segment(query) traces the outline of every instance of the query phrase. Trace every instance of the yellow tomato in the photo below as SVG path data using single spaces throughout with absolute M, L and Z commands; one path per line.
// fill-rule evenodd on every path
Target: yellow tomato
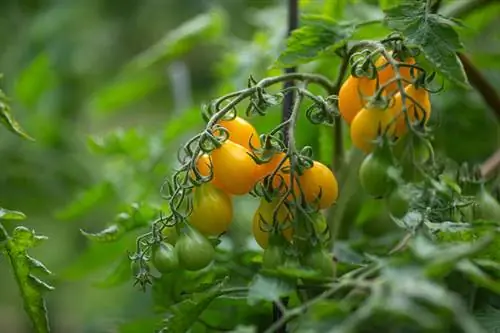
M 211 166 L 213 170 L 213 168 L 209 157 L 207 154 L 203 154 L 198 157 L 198 158 L 196 162 L 196 166 L 200 174 L 204 177 L 208 177 L 210 174 L 210 170 Z M 213 171 L 211 183 L 216 187 L 223 190 L 224 189 L 222 183 L 215 177 L 215 173 Z
M 258 165 L 257 170 L 256 176 L 256 180 L 261 180 L 267 176 L 271 175 L 277 168 L 286 156 L 286 154 L 282 152 L 281 152 L 274 154 L 271 158 L 267 163 Z
M 396 96 L 391 102 L 389 107 L 385 109 L 376 107 L 366 107 L 361 110 L 352 122 L 350 130 L 351 140 L 354 146 L 367 153 L 371 152 L 375 147 L 374 142 L 380 134 L 385 134 L 391 137 L 395 132 L 395 125 L 397 112 L 400 112 L 402 104 L 401 103 L 401 99 Z
M 212 159 L 213 170 L 214 178 L 219 185 L 221 189 L 230 194 L 237 195 L 242 195 L 251 191 L 256 182 L 257 169 L 257 165 L 250 155 L 248 150 L 242 146 L 227 139 L 221 146 L 212 151 L 211 155 Z
M 232 201 L 229 195 L 218 189 L 209 183 L 206 183 L 194 189 L 193 208 L 192 214 L 189 217 L 189 223 L 201 233 L 207 236 L 218 236 L 227 230 L 232 221 L 233 213 Z
M 336 200 L 338 196 L 338 183 L 336 178 L 332 171 L 326 166 L 320 162 L 314 161 L 312 167 L 305 170 L 299 178 L 299 183 L 302 189 L 304 196 L 306 202 L 310 204 L 316 203 L 318 209 L 324 209 L 332 205 Z
M 383 85 L 395 78 L 395 71 L 391 64 L 387 65 L 387 61 L 384 56 L 380 56 L 375 63 L 376 67 L 381 69 L 378 72 L 379 83 L 381 87 Z M 410 67 L 400 67 L 399 72 L 402 77 L 407 80 L 412 80 Z M 384 92 L 388 95 L 398 90 L 398 82 L 391 82 L 387 87 Z M 402 63 L 406 64 L 411 65 L 415 64 L 415 58 L 407 58 Z M 403 86 L 407 86 L 407 82 L 403 82 Z M 396 58 L 395 60 L 400 60 Z M 389 53 L 392 54 L 392 52 Z
M 239 116 L 231 120 L 222 120 L 217 123 L 229 131 L 229 139 L 233 142 L 242 146 L 251 151 L 250 143 L 255 148 L 260 148 L 260 141 L 259 136 L 256 130 L 249 122 Z
M 377 80 L 364 77 L 357 78 L 353 76 L 349 76 L 340 89 L 338 97 L 338 104 L 341 115 L 348 124 L 350 125 L 356 116 L 366 105 L 370 97 L 374 95 L 376 88 Z M 375 61 L 375 66 L 379 69 L 377 75 L 380 86 L 384 85 L 395 77 L 395 71 L 391 64 L 387 65 L 387 60 L 382 55 Z M 397 90 L 398 86 L 397 82 L 391 82 L 384 91 L 384 95 L 389 95 Z M 402 77 L 408 80 L 412 79 L 409 67 L 401 67 L 399 72 Z M 404 64 L 415 64 L 415 60 L 412 58 L 406 58 Z M 407 82 L 402 84 L 406 86 Z
M 350 75 L 341 87 L 338 97 L 338 104 L 340 113 L 344 120 L 350 125 L 357 114 L 364 106 L 369 98 L 375 93 L 376 87 L 376 80 L 363 77 L 358 78 Z
M 406 98 L 405 103 L 407 110 L 408 118 L 412 123 L 418 120 L 422 120 L 425 116 L 425 124 L 429 120 L 431 113 L 431 106 L 430 101 L 429 94 L 427 90 L 423 88 L 418 89 L 413 85 L 408 85 L 405 90 L 406 95 L 414 99 Z M 396 124 L 396 136 L 400 137 L 404 135 L 408 130 L 406 118 L 401 109 Z M 416 101 L 420 106 L 416 105 L 414 101 Z M 402 98 L 397 96 L 395 98 Z
M 273 220 L 274 212 L 278 203 L 276 199 L 270 202 L 263 198 L 260 202 L 259 206 L 254 214 L 252 229 L 254 237 L 257 243 L 264 249 L 268 247 L 270 232 L 269 232 L 275 224 Z M 278 225 L 287 222 L 292 222 L 293 218 L 291 213 L 284 204 L 280 206 L 276 215 L 276 227 L 281 227 Z M 293 234 L 293 230 L 290 226 L 281 230 L 283 236 L 289 241 L 292 239 Z

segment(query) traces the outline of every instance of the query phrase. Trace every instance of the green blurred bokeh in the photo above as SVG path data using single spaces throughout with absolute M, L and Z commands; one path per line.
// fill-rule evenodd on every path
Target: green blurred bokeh
M 152 314 L 150 294 L 138 292 L 130 282 L 115 288 L 100 288 L 94 285 L 129 251 L 135 235 L 113 244 L 91 248 L 79 229 L 95 231 L 110 223 L 123 206 L 133 202 L 160 202 L 159 187 L 176 162 L 176 151 L 180 144 L 203 125 L 200 115 L 201 105 L 218 96 L 246 86 L 249 75 L 259 78 L 280 72 L 270 67 L 282 48 L 286 29 L 285 1 L 241 0 L 145 0 L 141 1 L 85 0 L 9 0 L 0 2 L 0 70 L 5 75 L 0 84 L 11 100 L 14 115 L 36 142 L 23 141 L 4 130 L 0 130 L 0 206 L 25 212 L 28 217 L 25 223 L 50 239 L 32 252 L 55 273 L 52 281 L 58 289 L 46 296 L 54 332 L 111 332 L 117 324 Z M 500 133 L 497 120 L 475 91 L 465 91 L 446 83 L 445 90 L 433 96 L 433 118 L 431 124 L 435 129 L 435 148 L 460 162 L 481 163 L 498 147 Z M 500 6 L 492 6 L 489 11 L 482 11 L 464 21 L 469 27 L 461 32 L 472 59 L 497 87 L 500 82 L 498 59 L 500 55 L 499 29 Z M 6 260 L 0 257 L 0 332 L 31 332 L 30 325 L 22 309 L 22 303 Z M 331 165 L 332 147 L 332 130 L 326 126 L 316 130 L 303 119 L 297 133 L 298 143 L 315 147 L 315 158 Z M 354 223 L 373 223 L 385 218 L 379 207 L 357 191 L 345 215 Z M 376 0 L 353 4 L 348 4 L 343 14 L 344 19 L 377 18 Z M 237 199 L 239 215 L 237 219 L 245 237 L 251 213 L 257 203 L 249 198 Z M 302 71 L 318 71 L 333 79 L 339 63 L 334 57 L 303 66 Z M 275 108 L 268 117 L 255 119 L 254 123 L 259 131 L 269 130 L 279 122 L 279 108 Z M 381 38 L 386 31 L 381 27 L 361 32 L 359 38 Z M 331 1 L 303 1 L 303 9 L 313 11 Z

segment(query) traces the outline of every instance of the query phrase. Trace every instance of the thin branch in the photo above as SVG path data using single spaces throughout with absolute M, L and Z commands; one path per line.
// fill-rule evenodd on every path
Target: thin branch
M 483 178 L 487 178 L 496 170 L 500 167 L 500 149 L 499 149 L 480 166 L 480 171 L 481 175 Z
M 500 96 L 497 92 L 495 88 L 484 76 L 477 67 L 475 67 L 468 57 L 462 53 L 457 53 L 464 67 L 464 69 L 471 84 L 477 91 L 482 97 L 486 104 L 491 108 L 498 120 L 500 120 Z
M 333 129 L 334 145 L 333 166 L 334 170 L 338 171 L 341 167 L 343 162 L 344 155 L 342 123 L 341 117 L 338 114 L 335 118 L 335 125 Z M 347 48 L 343 48 L 343 57 L 339 69 L 335 83 L 333 88 L 331 94 L 338 95 L 344 78 L 348 68 L 350 54 L 347 52 Z

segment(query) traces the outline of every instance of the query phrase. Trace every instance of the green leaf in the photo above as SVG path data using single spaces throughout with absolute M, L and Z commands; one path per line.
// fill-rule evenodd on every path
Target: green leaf
M 81 233 L 89 239 L 98 242 L 112 242 L 118 240 L 126 233 L 146 226 L 153 221 L 159 216 L 160 211 L 158 207 L 147 204 L 132 203 L 127 209 L 116 216 L 114 223 L 99 232 L 92 233 L 81 230 Z
M 21 137 L 31 141 L 35 141 L 32 137 L 24 131 L 24 130 L 11 114 L 10 108 L 6 102 L 6 97 L 0 89 L 0 121 L 7 129 Z
M 197 16 L 184 23 L 176 29 L 169 31 L 161 40 L 151 47 L 134 58 L 128 65 L 129 69 L 142 70 L 155 64 L 161 61 L 169 61 L 188 51 L 196 45 L 213 39 L 221 35 L 224 27 L 225 21 L 224 13 L 218 10 L 214 10 Z
M 24 213 L 17 211 L 8 210 L 0 207 L 0 220 L 24 220 L 26 217 Z
M 119 156 L 126 156 L 139 161 L 146 159 L 149 155 L 149 136 L 145 133 L 137 128 L 133 128 L 125 130 L 121 128 L 114 131 L 109 132 L 104 136 L 93 136 L 88 139 L 88 147 L 95 153 L 104 154 L 110 156 L 114 155 Z
M 161 316 L 153 316 L 151 317 L 140 318 L 129 322 L 127 322 L 119 325 L 116 332 L 119 333 L 127 333 L 150 332 L 156 332 L 161 326 Z
M 264 276 L 260 275 L 256 275 L 249 287 L 248 298 L 248 303 L 251 305 L 255 305 L 257 302 L 262 300 L 267 301 L 277 301 L 282 297 L 287 295 L 294 291 L 294 286 L 288 282 L 278 278 Z
M 454 28 L 456 23 L 437 14 L 430 13 L 426 11 L 425 2 L 420 0 L 405 1 L 400 5 L 385 10 L 386 17 L 385 22 L 389 27 L 401 32 L 404 35 L 406 44 L 417 46 L 421 48 L 425 57 L 434 67 L 438 72 L 451 81 L 463 87 L 469 87 L 469 83 L 465 72 L 463 66 L 456 53 L 463 48 L 462 44 L 457 33 Z
M 495 308 L 491 306 L 487 306 L 477 311 L 474 314 L 475 317 L 484 329 L 489 333 L 497 333 L 500 329 L 500 309 Z
M 301 64 L 308 63 L 326 52 L 332 52 L 345 44 L 347 39 L 355 32 L 354 24 L 341 24 L 325 16 L 313 15 L 302 16 L 301 27 L 293 32 L 291 36 L 288 38 L 286 47 L 277 60 L 277 65 L 284 67 L 295 66 Z
M 165 333 L 183 333 L 188 331 L 197 320 L 205 309 L 207 308 L 214 299 L 221 295 L 221 292 L 224 282 L 221 282 L 212 287 L 211 289 L 201 293 L 194 293 L 188 298 L 170 307 L 167 313 L 167 317 L 165 320 L 165 325 L 160 332 Z
M 46 52 L 42 52 L 34 58 L 32 62 L 22 71 L 18 77 L 15 88 L 16 94 L 16 99 L 23 103 L 27 108 L 34 108 L 44 93 L 54 86 L 56 82 L 56 78 L 52 69 L 49 56 Z
M 44 236 L 37 235 L 33 230 L 20 226 L 15 228 L 10 238 L 4 228 L 0 223 L 0 231 L 7 240 L 5 246 L 6 252 L 14 272 L 15 277 L 23 299 L 25 311 L 29 316 L 33 325 L 34 332 L 39 333 L 46 333 L 50 332 L 48 317 L 43 293 L 54 289 L 52 286 L 42 280 L 34 274 L 50 274 L 50 271 L 39 261 L 31 257 L 27 254 L 27 250 L 36 246 L 41 242 L 48 239 Z
M 477 284 L 477 285 L 499 294 L 500 294 L 500 282 L 494 280 L 483 271 L 479 267 L 469 260 L 461 260 L 457 265 L 457 269 L 467 276 L 472 281 Z

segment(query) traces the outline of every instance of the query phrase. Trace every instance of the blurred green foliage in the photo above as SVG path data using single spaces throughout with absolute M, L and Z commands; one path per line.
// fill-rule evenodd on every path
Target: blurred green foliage
M 19 0 L 0 2 L 0 70 L 4 75 L 0 85 L 10 98 L 13 114 L 36 142 L 23 141 L 6 131 L 0 129 L 0 206 L 24 212 L 28 217 L 25 224 L 50 238 L 36 249 L 37 255 L 55 274 L 50 280 L 58 289 L 47 296 L 49 312 L 54 332 L 103 332 L 119 326 L 121 332 L 136 332 L 135 327 L 153 327 L 157 317 L 152 315 L 150 294 L 141 293 L 126 281 L 129 273 L 125 254 L 133 245 L 139 228 L 165 207 L 158 192 L 163 180 L 177 164 L 176 151 L 183 142 L 203 126 L 200 114 L 202 104 L 222 94 L 245 87 L 250 74 L 257 78 L 280 73 L 273 65 L 283 48 L 286 29 L 285 1 L 237 0 L 132 1 L 90 0 Z M 498 121 L 475 90 L 465 90 L 446 81 L 444 90 L 432 96 L 433 110 L 431 125 L 435 130 L 435 150 L 459 162 L 481 163 L 495 151 L 500 142 Z M 496 87 L 500 84 L 499 57 L 500 5 L 492 5 L 467 17 L 460 35 L 472 60 Z M 357 225 L 355 237 L 382 235 L 392 228 L 385 209 L 361 192 L 354 172 L 345 195 L 344 225 Z M 30 325 L 25 317 L 15 284 L 5 260 L 0 260 L 0 332 L 30 332 Z M 323 13 L 333 18 L 368 20 L 383 17 L 376 1 L 302 0 L 300 9 L 311 14 Z M 297 131 L 298 145 L 313 145 L 317 160 L 332 165 L 333 130 L 325 126 L 315 127 L 302 118 Z M 237 211 L 230 249 L 258 249 L 249 234 L 251 214 L 258 203 L 247 197 L 236 199 Z M 251 324 L 236 316 L 217 317 L 210 312 L 237 306 L 252 307 L 239 299 L 217 299 L 215 307 L 204 314 L 205 322 L 224 325 L 235 319 L 242 327 Z M 300 67 L 301 71 L 315 71 L 334 79 L 340 61 L 328 53 L 316 60 Z M 113 243 L 91 243 L 80 233 L 80 229 L 92 233 L 107 227 L 118 241 Z M 279 106 L 265 118 L 256 118 L 253 122 L 259 131 L 271 130 L 281 118 Z M 388 32 L 381 24 L 356 31 L 355 39 L 379 38 Z M 253 309 L 256 323 L 267 315 L 271 309 Z M 124 228 L 132 233 L 115 233 L 117 228 Z M 398 1 L 379 1 L 385 7 Z M 17 224 L 10 222 L 5 224 L 10 230 Z M 346 148 L 349 144 L 348 134 L 344 132 Z M 135 211 L 147 216 L 138 220 Z M 494 309 L 483 316 L 492 316 Z

